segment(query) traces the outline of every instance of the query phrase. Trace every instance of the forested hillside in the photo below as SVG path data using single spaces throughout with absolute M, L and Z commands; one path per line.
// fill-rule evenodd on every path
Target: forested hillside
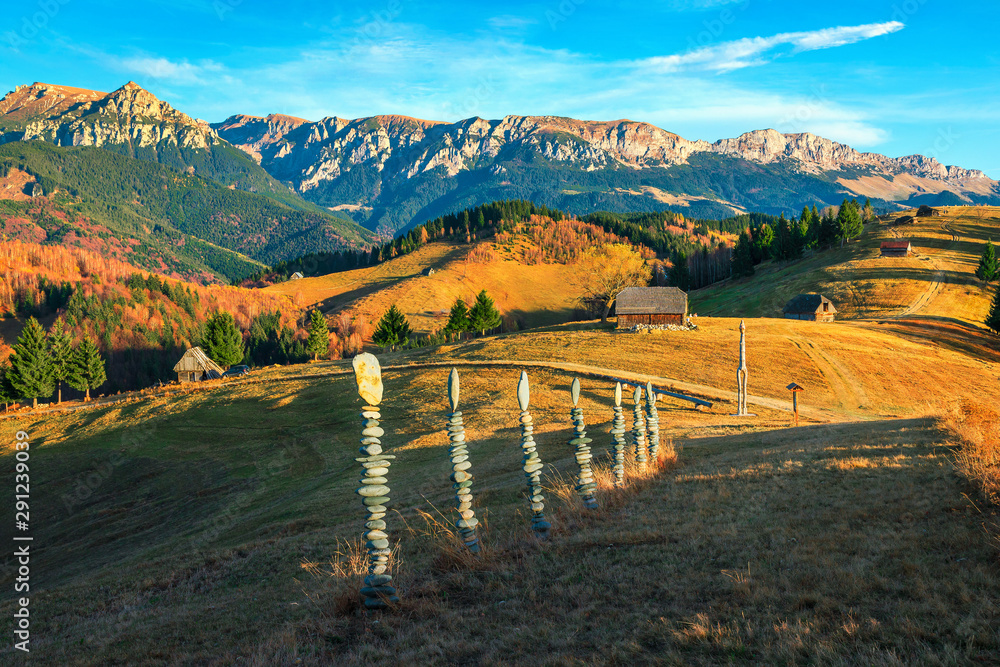
M 170 370 L 188 347 L 201 344 L 206 320 L 219 311 L 230 313 L 245 337 L 248 361 L 263 364 L 305 360 L 301 309 L 285 296 L 227 286 L 203 286 L 161 277 L 85 250 L 8 241 L 0 243 L 0 322 L 7 339 L 0 343 L 0 364 L 8 355 L 20 322 L 35 316 L 47 327 L 60 318 L 77 343 L 86 337 L 95 341 L 107 361 L 108 384 L 101 391 L 115 391 L 137 388 L 176 378 Z
M 322 212 L 293 209 L 256 194 L 222 186 L 209 180 L 153 162 L 130 158 L 98 148 L 59 148 L 40 142 L 17 142 L 0 146 L 0 178 L 17 169 L 28 174 L 38 185 L 34 193 L 48 198 L 51 204 L 48 210 L 31 202 L 8 204 L 0 213 L 8 236 L 57 244 L 72 230 L 76 236 L 121 237 L 126 245 L 149 245 L 136 255 L 152 255 L 143 265 L 153 270 L 166 270 L 193 277 L 207 270 L 233 281 L 260 269 L 260 262 L 271 263 L 313 251 L 363 247 L 373 236 L 350 222 Z M 25 237 L 25 231 L 9 221 L 19 219 L 45 231 L 45 238 Z

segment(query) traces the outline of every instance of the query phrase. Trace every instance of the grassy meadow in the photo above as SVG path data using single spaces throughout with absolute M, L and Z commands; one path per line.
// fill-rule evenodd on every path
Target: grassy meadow
M 980 324 L 990 291 L 970 276 L 997 216 L 951 209 L 906 229 L 919 253 L 913 258 L 883 261 L 872 256 L 890 228 L 872 223 L 858 242 L 782 266 L 762 265 L 756 277 L 692 293 L 698 328 L 687 332 L 619 333 L 597 322 L 558 324 L 575 297 L 571 265 L 507 266 L 507 260 L 465 263 L 468 247 L 434 244 L 377 267 L 273 286 L 299 303 L 375 314 L 395 300 L 422 331 L 441 325 L 435 311 L 486 286 L 506 312 L 518 311 L 539 329 L 378 356 L 384 369 L 383 445 L 398 458 L 389 470 L 391 565 L 402 603 L 390 613 L 366 615 L 361 609 L 362 520 L 356 457 L 361 402 L 347 361 L 261 369 L 242 379 L 163 389 L 74 411 L 23 412 L 0 419 L 0 462 L 12 472 L 14 432 L 27 431 L 32 445 L 32 665 L 602 664 L 935 665 L 993 664 L 1000 660 L 1000 528 L 996 413 L 981 406 L 996 394 L 1000 345 Z M 630 466 L 627 489 L 612 489 L 608 468 L 613 376 L 707 398 L 710 409 L 667 397 L 658 402 L 665 457 L 644 474 Z M 447 375 L 458 366 L 484 554 L 472 559 L 457 547 L 445 425 Z M 533 414 L 553 535 L 546 544 L 530 536 L 514 386 L 523 367 L 530 375 Z M 599 511 L 586 511 L 574 497 L 569 385 L 576 376 L 597 465 Z M 823 325 L 775 318 L 786 298 L 800 291 L 822 291 L 835 300 L 845 319 Z M 746 317 L 752 418 L 733 418 L 739 318 Z M 0 615 L 13 613 L 14 559 L 0 555 Z M 787 383 L 801 384 L 802 426 L 791 429 Z M 1 525 L 0 540 L 11 543 L 12 525 Z

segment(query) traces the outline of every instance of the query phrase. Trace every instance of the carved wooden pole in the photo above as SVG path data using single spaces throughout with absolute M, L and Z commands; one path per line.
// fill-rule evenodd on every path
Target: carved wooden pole
M 571 397 L 574 406 L 571 410 L 571 418 L 574 424 L 574 434 L 568 443 L 576 448 L 575 454 L 580 470 L 577 484 L 575 489 L 587 509 L 597 509 L 598 504 L 594 496 L 594 492 L 596 488 L 591 467 L 592 454 L 589 444 L 592 440 L 586 437 L 585 425 L 582 408 L 577 407 L 580 393 L 580 384 L 578 379 L 574 378 L 571 387 Z
M 544 519 L 544 498 L 541 493 L 541 482 L 540 478 L 543 465 L 537 454 L 535 443 L 532 436 L 533 430 L 532 419 L 528 409 L 530 396 L 528 378 L 526 372 L 522 371 L 517 389 L 518 402 L 521 410 L 520 419 L 522 430 L 523 469 L 526 477 L 530 496 L 532 515 L 532 528 L 540 539 L 546 539 L 549 535 L 551 524 Z
M 380 414 L 377 407 L 382 399 L 383 388 L 379 363 L 373 355 L 364 352 L 354 358 L 353 363 L 359 394 L 367 403 L 362 409 L 363 426 L 360 452 L 363 456 L 355 459 L 364 467 L 364 476 L 360 481 L 362 485 L 356 492 L 361 496 L 368 513 L 368 519 L 365 524 L 369 566 L 361 592 L 367 609 L 384 609 L 391 603 L 400 601 L 392 584 L 392 576 L 387 573 L 390 550 L 384 519 L 389 491 L 386 475 L 395 456 L 384 454 L 379 438 L 385 433 L 379 425 Z
M 624 486 L 625 457 L 626 441 L 625 437 L 626 425 L 621 403 L 622 399 L 622 387 L 620 381 L 616 385 L 614 398 L 615 404 L 613 409 L 614 414 L 611 431 L 614 453 L 613 457 L 614 463 L 613 470 L 615 477 L 615 484 L 618 488 Z
M 452 412 L 448 415 L 449 419 L 448 430 L 451 443 L 449 451 L 453 471 L 451 478 L 456 495 L 456 507 L 461 517 L 455 522 L 461 538 L 469 550 L 474 553 L 479 553 L 480 547 L 476 528 L 478 521 L 472 509 L 471 487 L 473 482 L 469 471 L 470 465 L 462 415 L 458 409 L 460 386 L 457 370 L 452 368 L 448 383 L 448 396 Z
M 644 470 L 647 458 L 645 427 L 643 412 L 642 397 L 642 390 L 641 386 L 637 384 L 634 390 L 633 397 L 634 404 L 633 413 L 633 435 L 635 451 L 635 459 L 640 470 Z
M 657 396 L 650 381 L 646 386 L 646 406 L 647 418 L 646 425 L 648 433 L 648 444 L 649 458 L 655 465 L 658 459 L 660 444 L 658 410 L 657 412 L 656 401 Z

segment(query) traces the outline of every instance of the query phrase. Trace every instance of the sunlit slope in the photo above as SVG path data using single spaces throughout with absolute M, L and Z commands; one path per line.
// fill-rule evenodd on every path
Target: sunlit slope
M 317 305 L 325 312 L 335 313 L 345 309 L 374 322 L 394 303 L 405 313 L 415 331 L 427 332 L 444 327 L 451 304 L 460 297 L 470 304 L 480 290 L 486 289 L 510 324 L 516 321 L 519 327 L 534 327 L 565 322 L 571 318 L 582 291 L 573 266 L 564 264 L 527 265 L 500 255 L 491 261 L 483 263 L 468 260 L 472 245 L 434 242 L 404 256 L 390 260 L 374 267 L 285 282 L 265 289 L 292 296 L 300 305 Z M 433 275 L 421 275 L 425 269 L 434 269 Z
M 798 293 L 821 292 L 835 302 L 840 319 L 911 317 L 951 318 L 978 325 L 986 315 L 995 287 L 984 285 L 973 276 L 987 238 L 1000 239 L 1000 207 L 951 207 L 940 209 L 942 216 L 916 218 L 913 224 L 897 226 L 890 223 L 869 223 L 860 239 L 844 247 L 818 253 L 798 261 L 783 263 L 769 262 L 759 266 L 754 276 L 709 287 L 691 293 L 692 311 L 705 315 L 779 317 L 785 303 Z M 880 258 L 880 241 L 905 237 L 911 241 L 915 255 L 905 258 Z
M 395 578 L 405 605 L 400 612 L 371 619 L 355 612 L 354 579 L 310 575 L 303 562 L 325 571 L 361 537 L 362 506 L 356 494 L 360 399 L 347 361 L 260 370 L 241 381 L 146 396 L 133 403 L 0 421 L 0 440 L 11 443 L 18 428 L 32 437 L 32 478 L 33 572 L 42 572 L 31 600 L 60 631 L 40 634 L 31 647 L 57 664 L 127 663 L 141 657 L 190 663 L 355 664 L 378 660 L 431 664 L 490 661 L 499 651 L 510 661 L 532 663 L 540 653 L 574 662 L 600 654 L 640 663 L 653 650 L 679 664 L 714 664 L 740 654 L 768 664 L 836 656 L 860 663 L 918 662 L 930 656 L 984 662 L 1000 648 L 994 620 L 1000 586 L 995 551 L 950 464 L 949 437 L 934 419 L 915 417 L 959 396 L 989 391 L 997 369 L 940 346 L 901 339 L 870 324 L 819 325 L 773 319 L 747 321 L 751 394 L 778 397 L 791 379 L 805 386 L 804 403 L 845 407 L 844 418 L 894 410 L 906 418 L 787 428 L 789 414 L 754 405 L 754 419 L 733 418 L 731 400 L 700 411 L 671 398 L 660 402 L 661 436 L 681 448 L 680 465 L 615 501 L 602 490 L 600 512 L 581 516 L 573 507 L 569 385 L 576 371 L 529 368 L 536 442 L 545 465 L 546 507 L 554 526 L 553 539 L 541 547 L 528 538 L 515 386 L 519 371 L 489 364 L 497 360 L 556 360 L 733 388 L 738 319 L 703 319 L 698 331 L 627 335 L 568 327 L 473 340 L 463 345 L 384 355 L 383 443 L 396 458 L 388 475 L 391 494 L 388 534 L 400 544 Z M 464 569 L 446 558 L 419 511 L 451 521 L 445 390 L 449 366 L 402 368 L 404 364 L 482 360 L 482 367 L 461 367 L 462 399 L 475 481 L 473 492 L 490 558 Z M 598 462 L 606 460 L 612 383 L 584 375 L 580 402 Z M 13 613 L 12 569 L 0 575 L 0 613 Z M 909 371 L 874 365 L 889 352 L 907 358 Z M 842 396 L 833 385 L 851 374 L 861 385 Z M 948 374 L 964 380 L 946 396 L 939 389 Z M 638 628 L 638 639 L 625 641 L 619 626 Z M 0 539 L 10 539 L 12 526 L 0 526 Z

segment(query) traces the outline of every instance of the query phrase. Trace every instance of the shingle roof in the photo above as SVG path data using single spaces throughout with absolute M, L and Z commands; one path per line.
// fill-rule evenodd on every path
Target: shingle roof
M 824 312 L 833 313 L 837 312 L 831 301 L 825 297 L 819 294 L 800 294 L 788 301 L 783 310 L 784 313 L 810 314 L 820 312 L 823 302 L 829 303 L 829 310 Z
M 905 249 L 910 247 L 910 240 L 894 240 L 882 241 L 879 248 L 890 249 Z
M 617 295 L 615 310 L 617 314 L 687 314 L 687 294 L 676 287 L 631 287 L 623 290 Z

